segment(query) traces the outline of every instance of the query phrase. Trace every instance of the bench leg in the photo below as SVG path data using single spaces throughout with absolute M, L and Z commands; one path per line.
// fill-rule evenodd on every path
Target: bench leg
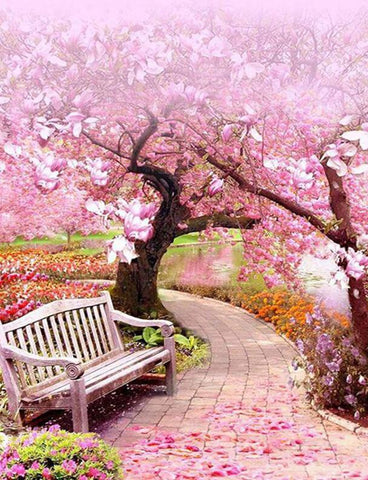
M 21 430 L 24 427 L 23 412 L 22 410 L 18 408 L 17 404 L 13 404 L 14 406 L 12 407 L 10 402 L 9 404 L 8 410 L 10 416 L 17 428 Z
M 85 381 L 83 377 L 76 380 L 70 380 L 71 397 L 72 409 L 73 427 L 73 431 L 76 432 L 87 433 L 89 429 L 88 422 L 88 416 L 86 394 L 85 385 Z
M 171 358 L 170 362 L 165 365 L 166 374 L 165 378 L 167 395 L 171 396 L 175 394 L 177 391 L 176 368 L 175 345 L 175 341 L 173 337 L 166 337 L 164 340 L 164 344 L 165 348 L 169 350 Z

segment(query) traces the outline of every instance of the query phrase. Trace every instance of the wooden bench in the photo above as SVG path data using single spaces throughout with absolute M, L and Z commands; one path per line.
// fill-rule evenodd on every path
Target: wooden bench
M 171 322 L 163 320 L 142 320 L 114 310 L 109 293 L 105 291 L 100 297 L 88 299 L 75 299 L 55 301 L 6 324 L 0 324 L 0 365 L 8 395 L 10 415 L 21 421 L 24 410 L 45 411 L 52 409 L 72 410 L 73 424 L 74 431 L 88 432 L 87 405 L 97 399 L 150 371 L 160 365 L 165 365 L 167 394 L 174 395 L 176 387 L 176 382 L 174 328 Z M 133 352 L 125 351 L 118 326 L 119 323 L 136 327 L 160 326 L 165 345 Z

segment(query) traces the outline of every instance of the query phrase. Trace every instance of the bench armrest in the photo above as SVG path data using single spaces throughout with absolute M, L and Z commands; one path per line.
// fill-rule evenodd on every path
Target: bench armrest
M 83 371 L 80 360 L 72 357 L 48 357 L 32 354 L 12 345 L 1 346 L 1 353 L 5 359 L 9 359 L 26 363 L 31 365 L 40 367 L 53 366 L 59 366 L 64 367 L 67 375 L 71 379 L 76 379 L 82 376 L 84 372 Z
M 112 317 L 113 321 L 137 327 L 145 328 L 146 327 L 158 327 L 161 329 L 161 333 L 163 337 L 170 337 L 174 332 L 174 328 L 173 323 L 167 320 L 145 320 L 134 317 L 124 313 L 117 310 L 112 310 Z

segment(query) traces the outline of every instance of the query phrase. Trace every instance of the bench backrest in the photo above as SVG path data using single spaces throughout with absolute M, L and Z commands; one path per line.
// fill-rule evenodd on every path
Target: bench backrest
M 108 292 L 104 292 L 100 297 L 85 299 L 71 299 L 55 301 L 27 314 L 16 320 L 0 326 L 0 341 L 2 345 L 9 344 L 31 353 L 44 356 L 59 357 L 64 356 L 78 358 L 84 365 L 98 363 L 102 357 L 112 356 L 119 351 L 123 350 L 123 345 L 117 328 L 111 317 L 112 303 Z M 36 367 L 20 362 L 16 362 L 16 375 L 20 388 L 26 388 L 38 385 L 45 382 L 52 383 L 62 372 L 61 367 Z

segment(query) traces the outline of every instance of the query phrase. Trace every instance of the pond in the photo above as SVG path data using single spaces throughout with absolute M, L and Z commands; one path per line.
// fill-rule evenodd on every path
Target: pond
M 221 286 L 234 286 L 238 283 L 237 278 L 240 267 L 244 264 L 243 253 L 243 247 L 241 243 L 236 243 L 235 245 L 227 244 L 220 245 L 216 244 L 204 244 L 190 245 L 170 248 L 163 259 L 159 275 L 160 285 L 167 286 L 177 284 L 220 287 Z M 334 285 L 329 285 L 330 274 L 334 268 L 334 259 L 319 259 L 309 255 L 305 255 L 302 262 L 299 273 L 305 282 L 306 291 L 322 301 L 327 307 L 345 314 L 349 313 L 348 299 L 347 292 Z

